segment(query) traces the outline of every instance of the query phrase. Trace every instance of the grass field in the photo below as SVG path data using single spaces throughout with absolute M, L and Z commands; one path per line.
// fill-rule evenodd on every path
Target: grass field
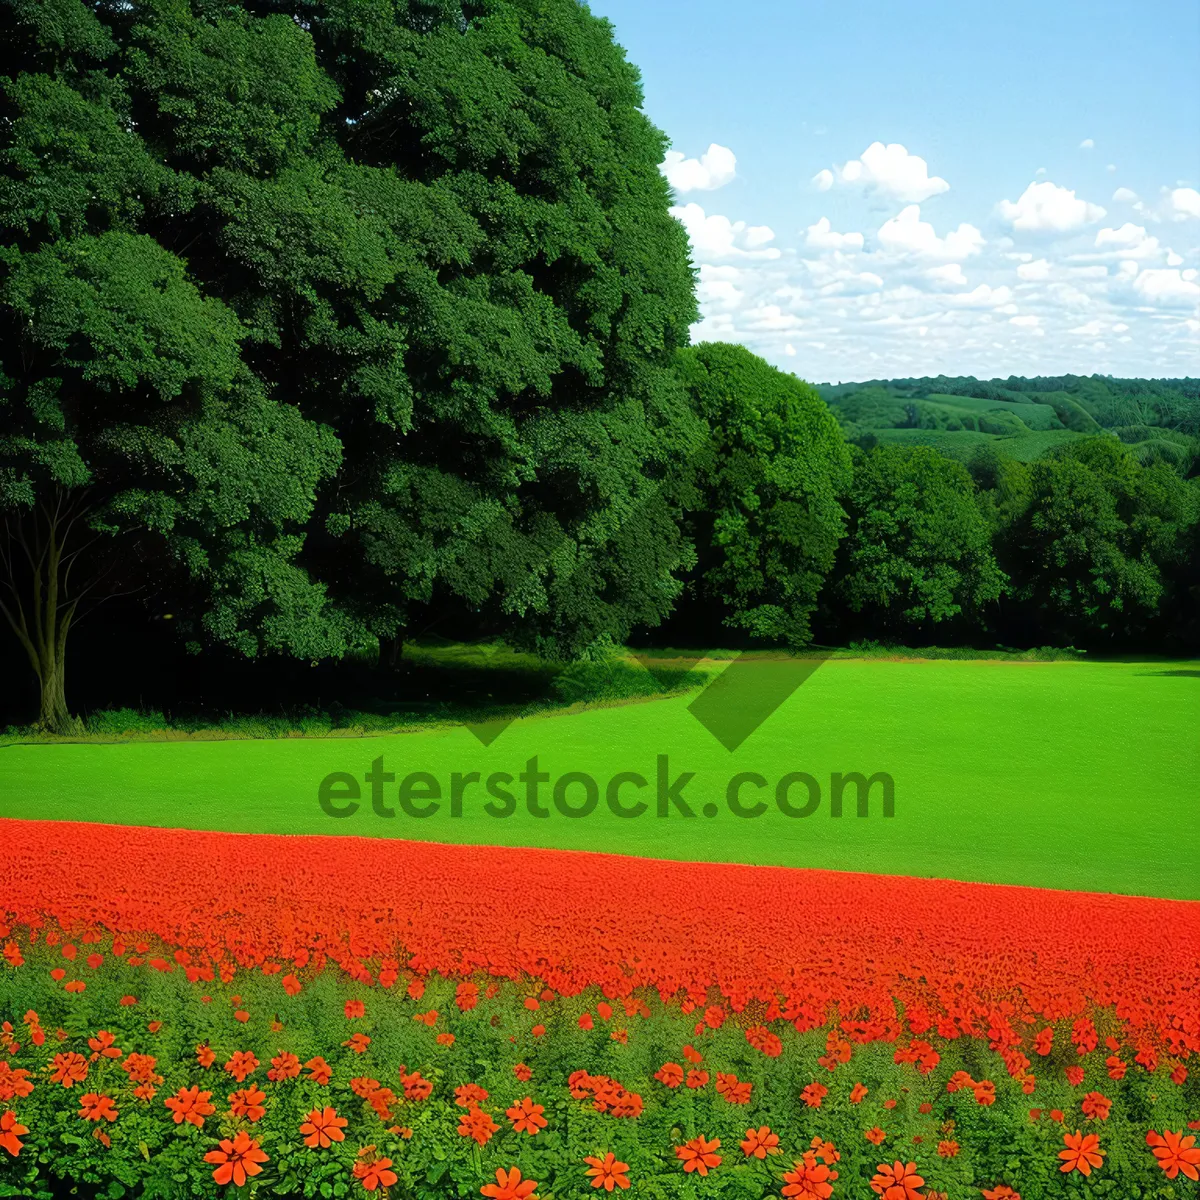
M 1200 811 L 1200 663 L 1105 663 L 907 662 L 836 660 L 827 663 L 732 754 L 688 713 L 689 696 L 517 720 L 487 747 L 462 726 L 367 738 L 10 745 L 0 749 L 0 815 L 243 832 L 323 833 L 402 837 L 433 841 L 600 850 L 670 859 L 801 866 L 1191 899 L 1200 899 L 1197 834 Z M 328 816 L 317 802 L 321 780 L 336 771 L 362 778 L 379 756 L 387 773 L 432 773 L 443 791 L 440 809 L 428 818 L 409 817 L 396 805 L 398 782 L 384 785 L 391 818 L 373 812 L 366 782 L 358 811 L 345 819 Z M 520 781 L 510 785 L 518 801 L 512 816 L 489 817 L 482 785 L 467 788 L 459 817 L 450 812 L 451 772 L 519 775 L 534 755 L 552 783 L 540 786 L 549 816 L 530 815 Z M 883 817 L 877 787 L 867 819 L 855 815 L 854 790 L 848 791 L 844 817 L 831 818 L 828 781 L 832 772 L 888 773 L 895 782 L 895 816 Z M 553 781 L 566 772 L 589 772 L 598 782 L 601 802 L 586 819 L 565 818 L 549 800 Z M 806 818 L 784 816 L 772 802 L 779 777 L 797 771 L 812 774 L 823 788 L 818 810 Z M 606 782 L 623 770 L 644 776 L 649 810 L 636 819 L 618 818 L 604 804 Z M 670 778 L 693 771 L 682 795 L 696 816 L 656 815 L 656 761 L 665 754 Z M 760 773 L 767 789 L 744 788 L 744 805 L 766 797 L 768 810 L 757 818 L 736 817 L 726 805 L 726 784 L 738 772 Z M 582 784 L 565 793 L 571 806 L 583 801 Z M 629 785 L 620 799 L 630 805 L 640 797 Z

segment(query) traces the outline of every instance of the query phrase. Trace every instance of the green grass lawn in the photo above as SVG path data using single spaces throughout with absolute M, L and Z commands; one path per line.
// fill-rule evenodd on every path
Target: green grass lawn
M 906 662 L 835 659 L 827 663 L 732 754 L 688 713 L 689 696 L 523 718 L 486 747 L 462 726 L 362 738 L 8 745 L 0 749 L 0 814 L 9 817 L 82 820 L 250 832 L 347 834 L 599 850 L 665 858 L 802 866 L 1200 899 L 1200 663 L 1024 663 L 977 661 Z M 467 788 L 460 816 L 450 815 L 450 773 L 519 774 L 534 755 L 552 780 L 567 772 L 587 772 L 599 781 L 600 804 L 587 818 L 569 819 L 555 810 L 543 783 L 550 816 L 537 817 L 524 810 L 524 785 L 514 782 L 517 810 L 509 817 L 487 816 L 482 786 Z M 363 776 L 380 755 L 386 772 L 431 772 L 444 790 L 440 811 L 415 819 L 396 806 L 398 782 L 384 787 L 392 818 L 373 813 L 368 786 L 354 816 L 331 818 L 318 805 L 318 785 L 333 771 Z M 895 816 L 884 818 L 876 792 L 866 819 L 856 816 L 852 789 L 840 820 L 830 816 L 829 779 L 833 771 L 887 772 L 895 781 Z M 809 817 L 786 817 L 774 807 L 774 784 L 788 772 L 808 772 L 822 784 L 820 807 Z M 617 817 L 604 804 L 605 784 L 623 770 L 646 777 L 649 811 L 634 820 Z M 756 772 L 768 780 L 768 812 L 754 819 L 735 816 L 726 805 L 726 783 L 738 772 Z M 670 776 L 695 772 L 682 794 L 697 816 L 656 815 L 656 756 L 668 757 Z M 567 793 L 573 805 L 585 795 L 579 785 Z M 639 796 L 629 789 L 620 798 L 631 805 Z M 760 797 L 748 786 L 746 805 Z

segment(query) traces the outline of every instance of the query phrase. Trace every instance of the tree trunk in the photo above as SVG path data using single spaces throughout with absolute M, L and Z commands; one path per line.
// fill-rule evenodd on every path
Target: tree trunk
M 51 504 L 38 506 L 31 514 L 7 513 L 0 531 L 0 581 L 9 595 L 0 599 L 0 611 L 21 644 L 40 685 L 38 728 L 53 733 L 75 732 L 81 723 L 69 713 L 65 690 L 65 664 L 67 640 L 79 601 L 79 594 L 69 595 L 70 570 L 81 549 L 69 548 L 72 530 L 87 511 L 79 498 L 58 490 Z

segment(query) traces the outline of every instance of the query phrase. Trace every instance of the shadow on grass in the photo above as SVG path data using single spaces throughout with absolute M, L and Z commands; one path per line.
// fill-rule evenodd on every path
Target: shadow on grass
M 1150 672 L 1143 672 L 1139 673 L 1139 677 L 1177 677 L 1200 678 L 1200 669 L 1177 669 L 1173 670 Z

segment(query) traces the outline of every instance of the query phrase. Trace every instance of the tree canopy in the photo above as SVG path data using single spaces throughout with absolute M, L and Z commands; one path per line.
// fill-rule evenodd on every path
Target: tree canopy
M 657 168 L 667 143 L 641 112 L 640 80 L 603 22 L 573 0 L 493 0 L 472 4 L 403 0 L 326 0 L 283 11 L 269 4 L 174 0 L 88 5 L 76 0 L 11 0 L 0 11 L 6 58 L 0 138 L 0 504 L 11 518 L 10 613 L 17 628 L 46 597 L 46 514 L 71 504 L 72 528 L 134 533 L 186 577 L 197 610 L 193 639 L 319 658 L 438 619 L 490 626 L 537 647 L 565 654 L 661 618 L 672 605 L 688 550 L 658 483 L 671 457 L 703 436 L 670 363 L 697 314 L 685 232 L 669 214 L 669 188 Z

